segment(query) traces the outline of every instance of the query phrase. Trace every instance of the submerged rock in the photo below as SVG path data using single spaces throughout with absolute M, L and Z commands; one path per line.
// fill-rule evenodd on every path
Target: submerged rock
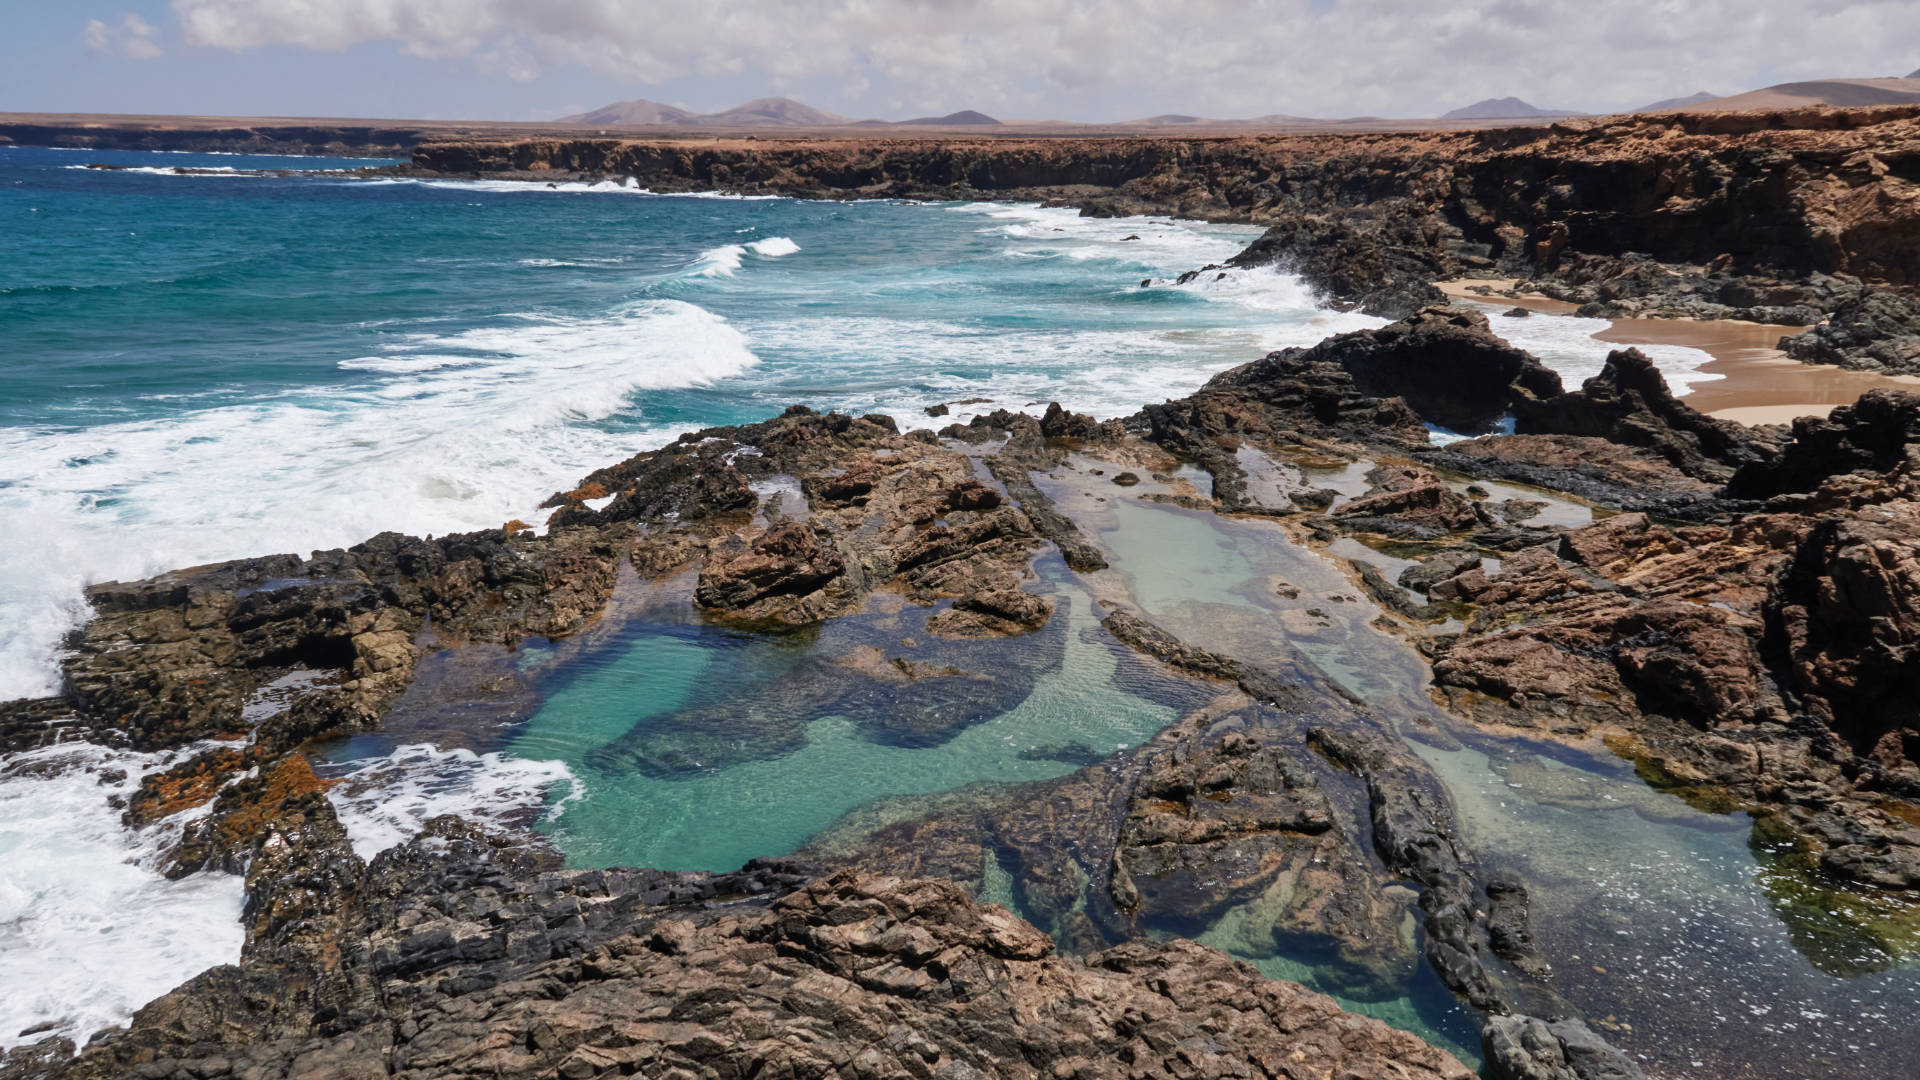
M 1601 1039 L 1585 1023 L 1577 1019 L 1547 1020 L 1524 1015 L 1495 1016 L 1487 1022 L 1483 1037 L 1488 1062 L 1487 1075 L 1494 1080 L 1641 1080 L 1644 1074 L 1627 1056 Z

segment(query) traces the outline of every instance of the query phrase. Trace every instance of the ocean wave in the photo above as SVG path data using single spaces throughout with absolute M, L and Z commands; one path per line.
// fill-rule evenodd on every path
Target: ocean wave
M 190 810 L 141 830 L 126 830 L 108 799 L 136 791 L 142 776 L 198 749 L 145 755 L 86 744 L 64 744 L 14 755 L 0 775 L 0 859 L 9 869 L 0 878 L 0 986 L 0 1050 L 58 1033 L 83 1044 L 94 1031 L 126 1022 L 139 1006 L 211 966 L 238 961 L 244 937 L 242 925 L 243 881 L 238 876 L 207 870 L 170 882 L 156 864 L 186 822 L 206 809 Z M 27 1037 L 19 1033 L 42 1024 L 52 1026 Z
M 1003 257 L 1018 259 L 1064 259 L 1074 262 L 1108 261 L 1126 267 L 1129 273 L 1151 276 L 1221 262 L 1242 250 L 1262 230 L 1253 226 L 1223 225 L 1180 219 L 1139 217 L 1091 218 L 1067 208 L 991 202 L 949 206 L 949 212 L 987 219 L 978 231 L 1015 240 L 1016 244 L 1002 249 Z
M 239 169 L 229 166 L 139 166 L 121 167 L 105 170 L 96 169 L 90 165 L 62 165 L 61 169 L 100 172 L 127 173 L 166 176 L 193 176 L 247 178 L 260 178 L 271 174 L 256 170 Z
M 623 258 L 576 258 L 566 259 L 544 258 L 525 258 L 518 260 L 518 265 L 539 268 L 581 268 L 592 269 L 630 265 L 630 260 Z
M 1265 312 L 1241 325 L 1194 327 L 1192 318 L 1172 314 L 1164 324 L 1117 329 L 1060 328 L 1026 331 L 1011 339 L 997 329 L 948 320 L 826 317 L 787 320 L 753 330 L 757 349 L 788 358 L 779 373 L 783 388 L 769 397 L 803 401 L 808 387 L 834 386 L 836 408 L 887 413 L 905 428 L 927 426 L 924 405 L 978 398 L 986 400 L 953 409 L 941 423 L 966 421 L 999 408 L 1023 410 L 1055 400 L 1072 409 L 1104 418 L 1131 414 L 1144 404 L 1190 394 L 1221 369 L 1280 348 L 1312 344 L 1342 330 L 1379 325 L 1381 320 L 1306 307 L 1289 313 Z M 888 351 L 876 357 L 869 343 L 888 341 Z
M 641 186 L 630 176 L 615 180 L 588 181 L 478 180 L 402 177 L 368 177 L 359 182 L 374 184 L 411 184 L 453 190 L 516 194 L 617 194 L 654 198 L 714 199 L 736 201 L 772 201 L 788 197 L 775 195 L 746 195 L 717 192 L 656 192 Z
M 258 554 L 351 544 L 387 529 L 423 534 L 496 527 L 510 518 L 537 520 L 535 504 L 558 486 L 640 449 L 647 439 L 603 431 L 591 423 L 625 410 L 636 392 L 706 385 L 742 373 L 759 362 L 742 333 L 717 315 L 685 302 L 654 299 L 593 318 L 524 312 L 453 333 L 401 335 L 389 353 L 338 362 L 368 379 L 361 383 L 82 429 L 0 428 L 0 524 L 37 538 L 0 551 L 0 699 L 56 693 L 60 680 L 52 658 L 62 638 L 88 616 L 83 587 L 95 581 L 137 579 L 172 568 Z
M 687 272 L 688 277 L 732 277 L 741 267 L 747 250 L 744 245 L 730 244 L 707 250 L 700 255 Z
M 789 238 L 782 236 L 774 236 L 749 242 L 746 246 L 751 252 L 762 257 L 775 258 L 798 253 L 801 249 L 798 244 Z
M 728 244 L 703 251 L 686 273 L 686 277 L 733 277 L 742 267 L 745 257 L 750 254 L 765 258 L 776 258 L 800 252 L 799 246 L 788 237 L 771 237 L 740 244 Z
M 326 793 L 348 835 L 356 853 L 366 860 L 417 835 L 425 821 L 450 813 L 485 824 L 524 827 L 539 819 L 557 819 L 568 804 L 584 795 L 583 787 L 565 763 L 508 757 L 497 753 L 478 754 L 466 749 L 441 750 L 428 744 L 402 745 L 387 756 L 363 759 L 323 771 L 341 780 Z

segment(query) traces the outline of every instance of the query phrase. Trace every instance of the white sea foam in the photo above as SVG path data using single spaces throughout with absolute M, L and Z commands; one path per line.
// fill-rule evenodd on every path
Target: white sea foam
M 1064 258 L 1079 262 L 1102 260 L 1184 270 L 1222 261 L 1241 251 L 1262 230 L 1256 226 L 1224 225 L 1177 219 L 1136 217 L 1112 218 L 1083 217 L 1074 209 L 1025 204 L 967 203 L 950 205 L 951 212 L 983 217 L 991 221 L 981 231 L 1020 241 L 1001 252 L 1010 258 Z
M 69 743 L 13 756 L 0 778 L 0 988 L 0 1051 L 56 1032 L 83 1043 L 94 1031 L 125 1022 L 139 1006 L 210 966 L 237 961 L 244 936 L 240 922 L 243 882 L 238 876 L 207 870 L 170 882 L 154 868 L 160 854 L 194 810 L 136 832 L 125 829 L 107 798 L 136 790 L 141 776 L 174 760 L 173 754 L 142 754 Z M 102 784 L 102 771 L 126 769 L 124 779 Z M 19 1033 L 42 1024 L 51 1026 L 29 1037 Z
M 479 754 L 463 749 L 444 750 L 422 744 L 402 746 L 386 756 L 349 763 L 342 781 L 327 792 L 358 856 L 368 859 L 417 835 L 425 821 L 451 813 L 479 822 L 523 827 L 537 819 L 556 819 L 583 790 L 564 762 L 511 758 L 497 753 Z
M 1483 306 L 1493 332 L 1532 354 L 1559 374 L 1568 389 L 1575 389 L 1587 379 L 1600 373 L 1609 352 L 1629 347 L 1597 340 L 1593 335 L 1610 329 L 1610 320 L 1539 314 L 1516 318 Z M 1675 396 L 1686 396 L 1696 384 L 1722 379 L 1726 376 L 1698 370 L 1712 360 L 1711 354 L 1699 349 L 1675 345 L 1633 345 L 1655 362 Z
M 746 246 L 754 254 L 769 258 L 780 257 L 797 253 L 801 250 L 798 244 L 789 238 L 781 236 L 775 236 L 749 242 Z
M 407 177 L 370 177 L 361 182 L 377 184 L 412 184 L 456 190 L 516 194 L 618 194 L 655 198 L 719 199 L 737 201 L 769 201 L 785 198 L 777 195 L 740 195 L 714 191 L 702 192 L 656 192 L 638 185 L 632 176 L 616 180 L 576 181 L 424 179 Z
M 708 250 L 702 253 L 688 272 L 688 276 L 703 277 L 732 277 L 740 268 L 747 250 L 744 245 L 730 244 Z
M 203 166 L 197 167 L 147 166 L 122 167 L 109 170 L 99 170 L 90 165 L 63 165 L 62 169 L 169 176 L 195 176 L 253 178 L 269 175 L 256 170 L 244 170 L 229 166 Z
M 517 261 L 519 265 L 538 268 L 593 268 L 628 266 L 629 260 L 622 258 L 574 258 L 566 259 L 544 258 L 524 258 Z
M 51 659 L 60 638 L 87 616 L 81 588 L 94 580 L 131 579 L 219 559 L 349 544 L 388 528 L 420 534 L 494 527 L 511 518 L 538 519 L 534 505 L 559 485 L 665 438 L 610 434 L 589 423 L 626 409 L 636 392 L 703 385 L 738 374 L 758 363 L 741 332 L 692 303 L 656 299 L 593 318 L 528 313 L 453 333 L 406 335 L 388 355 L 345 359 L 340 366 L 369 376 L 364 384 L 84 429 L 0 428 L 0 529 L 35 540 L 0 549 L 0 699 L 54 693 L 58 677 Z
M 932 401 L 986 400 L 954 407 L 939 423 L 962 422 L 1001 407 L 1017 411 L 1055 400 L 1071 409 L 1101 417 L 1125 416 L 1145 404 L 1190 394 L 1219 370 L 1281 348 L 1313 344 L 1333 333 L 1380 324 L 1381 320 L 1306 307 L 1289 312 L 1264 311 L 1246 324 L 1193 328 L 1193 319 L 1171 314 L 1167 323 L 1123 329 L 1039 328 L 1010 337 L 997 330 L 948 321 L 833 317 L 788 319 L 753 330 L 755 343 L 765 351 L 808 358 L 800 364 L 789 363 L 780 374 L 791 386 L 833 385 L 840 407 L 891 414 L 904 428 L 927 426 L 922 407 Z M 876 356 L 871 343 L 886 341 L 887 351 Z M 918 384 L 927 390 L 903 390 L 903 384 Z
M 741 268 L 749 254 L 765 258 L 777 258 L 796 253 L 800 250 L 798 244 L 786 237 L 770 237 L 742 244 L 728 244 L 704 251 L 687 272 L 688 276 L 713 278 L 734 276 Z

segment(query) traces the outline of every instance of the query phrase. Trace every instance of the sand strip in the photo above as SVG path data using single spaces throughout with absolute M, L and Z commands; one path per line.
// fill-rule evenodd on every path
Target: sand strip
M 1609 329 L 1594 335 L 1597 340 L 1623 345 L 1668 344 L 1698 348 L 1714 357 L 1699 370 L 1724 378 L 1696 384 L 1683 400 L 1700 411 L 1745 424 L 1787 423 L 1797 416 L 1824 415 L 1874 389 L 1920 390 L 1920 377 L 1882 375 L 1803 363 L 1787 357 L 1777 346 L 1778 339 L 1804 331 L 1805 327 L 1769 325 L 1729 320 L 1658 319 L 1614 319 Z M 1464 279 L 1437 284 L 1451 298 L 1500 307 L 1520 307 L 1550 315 L 1572 315 L 1577 305 L 1534 294 L 1515 297 L 1481 295 L 1468 290 L 1477 285 L 1505 291 L 1513 282 L 1506 279 Z

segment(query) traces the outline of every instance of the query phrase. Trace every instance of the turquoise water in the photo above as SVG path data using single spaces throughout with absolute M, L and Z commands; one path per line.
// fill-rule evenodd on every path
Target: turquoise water
M 223 558 L 351 543 L 386 528 L 423 533 L 498 526 L 590 470 L 694 427 L 756 419 L 791 403 L 887 412 L 923 426 L 928 403 L 982 397 L 954 414 L 1053 400 L 1108 416 L 1193 389 L 1209 374 L 1281 345 L 1303 344 L 1374 321 L 1318 311 L 1295 280 L 1266 270 L 1180 288 L 1139 286 L 1235 253 L 1255 229 L 1140 219 L 1095 220 L 1033 206 L 657 197 L 620 187 L 172 174 L 175 168 L 346 168 L 367 162 L 0 148 L 0 341 L 0 527 L 40 542 L 0 552 L 0 698 L 52 689 L 51 650 L 81 616 L 81 585 Z M 97 160 L 145 171 L 87 170 Z
M 515 758 L 565 762 L 575 780 L 554 793 L 566 803 L 543 824 L 575 865 L 730 870 L 755 857 L 788 853 L 850 811 L 886 796 L 935 794 L 974 783 L 1040 780 L 1075 771 L 1084 761 L 1140 744 L 1175 718 L 1176 708 L 1122 677 L 1120 647 L 1099 630 L 1089 596 L 1069 588 L 1047 629 L 1013 641 L 938 642 L 919 625 L 930 611 L 910 608 L 890 618 L 845 620 L 802 642 L 733 635 L 709 628 L 641 627 L 572 674 L 506 748 Z M 906 684 L 859 675 L 845 666 L 847 656 L 864 647 L 961 674 Z M 663 766 L 658 742 L 685 749 L 688 727 L 701 737 L 698 752 L 677 754 Z M 956 699 L 973 706 L 955 712 L 941 706 Z

